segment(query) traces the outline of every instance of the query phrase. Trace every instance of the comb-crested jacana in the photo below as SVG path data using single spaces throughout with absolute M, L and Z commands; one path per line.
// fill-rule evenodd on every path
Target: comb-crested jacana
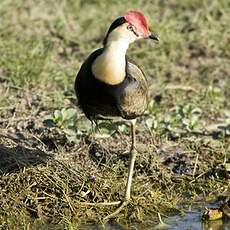
M 93 122 L 99 119 L 109 119 L 119 117 L 127 120 L 131 120 L 131 129 L 132 143 L 130 153 L 131 153 L 128 176 L 126 187 L 124 200 L 121 205 L 113 214 L 114 215 L 120 211 L 128 202 L 130 198 L 132 178 L 136 154 L 135 119 L 143 114 L 147 107 L 148 95 L 148 85 L 143 71 L 136 65 L 129 60 L 126 54 L 129 44 L 142 38 L 149 38 L 154 40 L 158 40 L 157 36 L 153 35 L 149 30 L 147 21 L 144 15 L 138 11 L 130 11 L 122 17 L 117 18 L 111 25 L 103 41 L 103 47 L 91 53 L 82 65 L 77 75 L 75 83 L 75 89 L 79 105 L 85 114 L 87 118 Z

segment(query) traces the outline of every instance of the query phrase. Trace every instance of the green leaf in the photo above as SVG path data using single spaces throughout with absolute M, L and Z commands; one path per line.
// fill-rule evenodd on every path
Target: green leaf
M 127 131 L 127 126 L 124 124 L 118 126 L 118 130 L 122 133 L 128 132 Z
M 154 120 L 151 118 L 149 118 L 145 121 L 147 128 L 151 130 L 153 126 Z
M 57 122 L 62 120 L 62 115 L 60 110 L 55 110 L 54 113 L 54 115 L 53 119 L 56 124 Z
M 75 130 L 69 129 L 64 129 L 64 134 L 65 132 L 66 138 L 67 138 L 69 142 L 76 142 L 77 136 L 77 134 Z
M 63 121 L 73 119 L 77 119 L 77 114 L 76 109 L 70 108 L 68 109 L 63 109 L 61 110 L 62 116 Z

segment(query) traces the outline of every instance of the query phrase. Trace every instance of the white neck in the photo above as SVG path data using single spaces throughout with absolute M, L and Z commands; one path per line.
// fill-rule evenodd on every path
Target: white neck
M 107 84 L 114 85 L 121 83 L 124 80 L 125 76 L 126 61 L 125 57 L 129 44 L 129 42 L 123 39 L 119 39 L 121 40 L 109 40 L 105 46 L 103 53 L 99 56 L 97 57 L 92 66 L 92 71 L 95 77 L 99 80 Z

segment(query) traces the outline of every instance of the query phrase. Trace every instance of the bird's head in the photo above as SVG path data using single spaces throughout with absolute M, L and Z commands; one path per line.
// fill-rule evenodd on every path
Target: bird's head
M 117 18 L 111 25 L 109 29 L 103 42 L 104 47 L 105 46 L 109 43 L 119 41 L 129 44 L 135 41 L 136 40 L 143 38 L 149 38 L 158 41 L 158 37 L 150 32 L 147 20 L 143 14 L 141 12 L 137 11 L 129 11 L 122 17 Z

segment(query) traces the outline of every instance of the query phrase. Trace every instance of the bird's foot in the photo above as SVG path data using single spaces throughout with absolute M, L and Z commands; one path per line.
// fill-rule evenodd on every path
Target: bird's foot
M 78 204 L 82 205 L 97 206 L 105 206 L 118 205 L 122 203 L 121 201 L 115 201 L 111 202 L 97 202 L 93 203 L 89 202 L 81 202 Z
M 130 200 L 129 199 L 125 199 L 125 200 L 121 202 L 119 207 L 112 213 L 108 215 L 104 218 L 103 217 L 103 221 L 107 221 L 112 218 L 113 218 L 118 214 L 119 214 L 124 207 L 127 206 Z

